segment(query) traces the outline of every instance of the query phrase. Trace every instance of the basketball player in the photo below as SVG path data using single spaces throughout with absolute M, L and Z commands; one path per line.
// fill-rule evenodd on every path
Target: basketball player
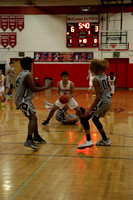
M 79 149 L 82 149 L 93 146 L 94 144 L 90 136 L 90 128 L 88 120 L 91 118 L 92 118 L 92 120 L 95 125 L 100 133 L 102 137 L 102 139 L 98 142 L 95 144 L 98 146 L 108 146 L 112 143 L 111 142 L 109 138 L 108 139 L 105 133 L 102 125 L 100 121 L 99 120 L 100 117 L 104 117 L 106 112 L 108 111 L 111 105 L 110 86 L 108 82 L 107 76 L 103 73 L 108 69 L 108 61 L 106 60 L 99 60 L 95 59 L 91 61 L 90 69 L 91 71 L 94 75 L 93 81 L 93 85 L 95 90 L 96 97 L 91 106 L 86 111 L 84 115 L 84 117 L 82 117 L 82 121 L 81 121 L 86 133 L 86 139 L 84 143 L 76 147 Z
M 8 98 L 9 97 L 12 97 L 12 91 L 13 85 L 15 78 L 15 74 L 14 69 L 13 62 L 11 62 L 9 63 L 10 67 L 7 71 L 6 74 L 8 78 L 10 85 L 10 89 L 7 93 Z
M 31 101 L 33 98 L 33 92 L 38 92 L 51 88 L 53 83 L 52 82 L 52 81 L 49 83 L 47 87 L 35 87 L 31 73 L 30 74 L 31 69 L 32 59 L 29 57 L 24 57 L 20 62 L 22 69 L 23 69 L 18 76 L 16 81 L 15 90 L 15 96 L 14 101 L 15 99 L 16 108 L 21 110 L 29 120 L 28 129 L 28 133 L 27 138 L 24 144 L 24 146 L 33 148 L 34 149 L 38 149 L 39 147 L 35 145 L 34 141 L 37 142 L 42 143 L 46 143 L 46 141 L 41 138 L 38 132 L 38 128 L 37 121 L 36 112 L 34 107 Z M 34 133 L 34 137 L 32 138 L 33 133 Z
M 78 104 L 73 97 L 74 91 L 74 86 L 73 82 L 69 81 L 68 78 L 68 72 L 64 71 L 61 74 L 62 81 L 61 79 L 61 81 L 57 83 L 57 95 L 58 99 L 60 96 L 60 95 L 67 94 L 69 98 L 69 102 L 66 105 L 67 105 L 70 109 L 74 109 L 76 112 L 79 118 L 81 119 L 82 115 L 81 111 L 78 105 Z M 49 124 L 50 119 L 51 119 L 54 114 L 54 113 L 57 109 L 61 109 L 65 106 L 65 104 L 62 104 L 59 100 L 59 99 L 54 103 L 54 104 L 47 118 L 47 120 L 46 120 L 41 124 L 45 126 L 45 125 Z
M 93 84 L 93 80 L 94 76 L 92 74 L 90 70 L 88 70 L 88 75 L 86 79 L 87 81 L 89 78 L 89 86 L 87 95 L 88 97 L 91 90 L 92 92 L 92 98 L 95 99 L 95 96 Z
M 111 93 L 110 91 L 112 97 L 113 95 L 115 90 L 116 84 L 116 77 L 114 76 L 114 72 L 110 72 L 110 76 L 108 76 L 108 80 L 111 88 Z
M 8 79 L 2 74 L 2 70 L 0 68 L 0 97 L 2 101 L 1 106 L 4 107 L 6 106 L 4 105 L 9 103 L 6 101 L 5 87 L 4 84 L 5 79 L 7 81 L 8 87 L 10 90 L 10 85 Z
M 55 119 L 63 124 L 69 125 L 74 124 L 79 121 L 79 116 L 78 118 L 77 114 L 68 114 L 67 110 L 68 108 L 67 104 L 66 106 L 61 109 L 58 110 L 55 115 Z M 45 107 L 49 112 L 52 108 L 53 106 L 53 104 L 49 103 L 46 99 L 45 101 Z M 84 108 L 80 107 L 80 109 L 82 113 L 83 115 L 85 111 L 85 110 Z

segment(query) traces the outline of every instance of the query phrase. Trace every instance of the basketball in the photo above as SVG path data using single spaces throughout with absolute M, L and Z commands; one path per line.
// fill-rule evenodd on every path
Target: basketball
M 69 97 L 65 94 L 64 94 L 59 97 L 59 101 L 63 104 L 65 104 L 69 102 Z

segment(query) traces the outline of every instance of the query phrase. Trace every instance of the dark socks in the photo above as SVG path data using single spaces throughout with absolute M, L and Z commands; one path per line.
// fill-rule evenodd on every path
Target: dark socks
M 103 140 L 106 141 L 107 141 L 107 138 L 105 132 L 103 131 L 102 133 L 100 132 L 101 135 Z
M 48 119 L 45 121 L 49 122 L 50 120 L 50 118 L 46 118 Z
M 27 138 L 27 140 L 32 140 L 32 135 L 28 135 Z
M 86 140 L 88 141 L 92 140 L 90 138 L 90 134 L 86 134 Z
M 34 137 L 38 137 L 39 135 L 38 131 L 36 132 L 34 132 Z

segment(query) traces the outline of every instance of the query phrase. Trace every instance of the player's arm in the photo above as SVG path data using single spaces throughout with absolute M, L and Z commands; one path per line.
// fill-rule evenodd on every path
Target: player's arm
M 110 88 L 110 92 L 111 90 L 111 84 L 109 78 L 109 77 L 108 75 L 107 80 L 108 81 Z
M 87 81 L 89 78 L 89 74 L 86 79 Z
M 57 85 L 57 96 L 59 99 L 60 95 L 60 82 L 58 82 Z
M 71 81 L 70 88 L 70 99 L 73 97 L 74 93 L 74 85 Z
M 9 90 L 10 88 L 10 84 L 8 79 L 4 76 L 4 80 L 6 80 L 8 85 Z
M 6 73 L 6 75 L 10 75 L 10 69 L 8 69 Z
M 38 92 L 51 88 L 53 85 L 53 81 L 52 81 L 45 87 L 35 87 L 35 85 L 33 81 L 32 75 L 30 74 L 28 74 L 25 78 L 23 83 L 26 88 L 30 88 L 32 92 Z
M 90 114 L 91 110 L 96 106 L 100 99 L 100 91 L 99 84 L 98 80 L 94 78 L 93 80 L 93 84 L 95 91 L 96 98 L 95 99 L 92 104 L 86 111 L 84 115 L 86 117 Z

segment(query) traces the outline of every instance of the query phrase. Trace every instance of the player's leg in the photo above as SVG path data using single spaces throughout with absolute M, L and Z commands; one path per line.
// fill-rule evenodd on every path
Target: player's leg
M 24 144 L 24 146 L 33 148 L 34 149 L 39 149 L 39 147 L 34 144 L 32 136 L 36 128 L 37 118 L 35 114 L 36 113 L 33 113 L 28 116 L 29 121 L 28 128 L 28 133 L 27 138 Z
M 43 139 L 39 134 L 38 130 L 38 126 L 36 114 L 35 115 L 35 123 L 34 134 L 33 141 L 38 143 L 42 143 L 45 144 L 46 142 L 47 141 Z
M 10 97 L 12 97 L 12 94 L 13 84 L 10 84 Z
M 49 113 L 48 117 L 47 118 L 42 124 L 43 126 L 44 124 L 44 126 L 49 124 L 50 119 L 51 119 L 55 112 L 59 107 L 58 106 L 54 104 L 52 108 Z
M 79 106 L 78 106 L 75 108 L 74 109 L 76 112 L 76 114 L 79 118 L 81 121 L 82 115 L 82 114 L 81 110 Z
M 78 105 L 78 104 L 75 100 L 74 98 L 71 98 L 67 105 L 69 105 L 67 106 L 71 109 L 73 109 L 77 112 L 76 113 L 80 120 L 81 120 L 82 116 L 82 113 L 79 106 Z
M 0 95 L 1 103 L 1 107 L 5 107 L 5 105 L 3 96 L 2 91 L 0 91 Z
M 10 89 L 8 89 L 7 93 L 7 97 L 10 97 L 11 91 L 11 86 L 10 79 L 8 79 L 10 85 Z
M 83 117 L 82 116 L 81 122 L 85 130 L 86 135 L 86 139 L 84 143 L 80 145 L 77 146 L 78 149 L 83 149 L 88 147 L 92 147 L 94 144 L 92 140 L 91 141 L 90 130 L 90 126 L 88 121 L 91 117 L 91 116 L 90 114 L 87 118 Z
M 5 90 L 1 91 L 2 103 L 1 102 L 2 107 L 4 107 L 6 103 L 7 106 L 8 102 L 6 100 L 6 95 L 4 91 Z
M 22 112 L 23 112 L 26 117 L 28 117 L 29 121 L 28 126 L 28 133 L 26 141 L 24 142 L 24 146 L 33 148 L 34 149 L 39 149 L 39 147 L 34 144 L 32 136 L 34 132 L 36 129 L 37 118 L 35 114 L 36 112 L 32 103 L 30 102 L 26 102 L 22 103 L 22 104 L 20 108 Z
M 97 145 L 101 145 L 99 146 L 104 145 L 105 147 L 105 145 L 107 146 L 111 144 L 111 142 L 109 138 L 108 139 L 105 133 L 102 125 L 100 121 L 99 120 L 100 117 L 104 117 L 106 113 L 109 109 L 111 105 L 111 99 L 109 98 L 107 99 L 105 100 L 107 101 L 99 101 L 97 105 L 96 105 L 92 111 L 93 121 L 93 122 L 99 131 L 102 137 L 102 140 L 101 140 L 95 144 Z
M 112 143 L 111 142 L 109 138 L 108 139 L 102 125 L 100 121 L 99 122 L 99 117 L 95 116 L 92 118 L 92 120 L 93 122 L 97 128 L 100 133 L 102 137 L 102 140 L 101 140 L 95 144 L 98 146 L 108 146 Z

